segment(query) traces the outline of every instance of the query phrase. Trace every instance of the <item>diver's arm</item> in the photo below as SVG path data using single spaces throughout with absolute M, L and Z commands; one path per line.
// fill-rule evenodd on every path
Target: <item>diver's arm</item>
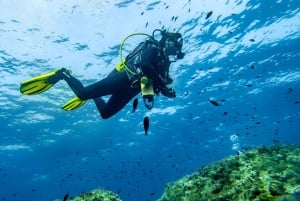
M 171 98 L 175 98 L 176 97 L 176 93 L 174 89 L 167 87 L 165 87 L 161 89 L 161 94 L 167 97 Z
M 159 73 L 155 68 L 154 65 L 159 61 L 160 57 L 158 56 L 159 52 L 157 48 L 153 47 L 149 47 L 144 49 L 141 55 L 141 61 L 140 66 L 144 75 L 151 79 L 155 85 L 164 86 L 167 84 L 164 81 L 164 80 Z
M 167 85 L 171 84 L 173 80 L 168 76 L 167 78 L 163 78 L 159 72 L 158 72 L 154 66 L 156 64 L 162 59 L 157 48 L 150 47 L 143 50 L 143 52 L 141 56 L 142 64 L 141 62 L 141 67 L 144 75 L 146 76 L 153 81 L 154 89 L 156 94 L 159 94 L 160 91 L 164 96 L 172 98 L 177 96 L 173 89 L 168 87 Z M 168 67 L 167 70 L 168 72 Z

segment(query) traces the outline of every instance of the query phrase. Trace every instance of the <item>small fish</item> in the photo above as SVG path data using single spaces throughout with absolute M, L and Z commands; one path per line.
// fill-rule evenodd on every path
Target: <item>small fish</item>
M 220 106 L 220 105 L 217 101 L 213 100 L 210 99 L 209 101 L 212 105 L 216 106 Z
M 133 114 L 136 110 L 138 105 L 138 100 L 136 97 L 133 102 L 133 112 L 132 110 Z
M 146 115 L 146 117 L 144 117 L 143 123 L 144 127 L 145 135 L 148 135 L 149 123 L 149 119 Z
M 287 90 L 286 94 L 289 94 L 294 91 L 293 90 L 292 88 L 288 88 L 288 92 Z
M 209 11 L 211 12 L 208 12 L 205 19 L 208 19 L 213 13 L 213 11 Z
M 63 201 L 67 201 L 67 200 L 69 196 L 69 194 L 66 194 L 63 199 Z

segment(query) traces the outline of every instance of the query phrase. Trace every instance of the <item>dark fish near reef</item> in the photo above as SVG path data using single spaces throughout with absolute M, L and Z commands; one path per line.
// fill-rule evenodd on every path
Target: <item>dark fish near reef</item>
M 209 100 L 210 103 L 215 106 L 220 106 L 220 105 L 217 101 L 213 100 Z
M 208 12 L 205 19 L 208 19 L 213 13 L 213 11 L 209 11 L 211 12 Z
M 133 102 L 133 114 L 136 110 L 138 105 L 138 99 L 136 97 Z
M 67 201 L 69 195 L 67 194 L 66 194 L 63 199 L 63 201 Z
M 149 119 L 146 115 L 146 117 L 144 117 L 144 121 L 143 122 L 144 127 L 145 135 L 148 135 L 149 123 Z

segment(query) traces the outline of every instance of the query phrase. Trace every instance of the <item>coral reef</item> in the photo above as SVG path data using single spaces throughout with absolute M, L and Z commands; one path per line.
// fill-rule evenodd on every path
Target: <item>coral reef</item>
M 172 183 L 166 185 L 164 194 L 158 201 L 229 201 L 237 200 L 250 201 L 287 201 L 300 200 L 300 146 L 292 145 L 275 145 L 270 147 L 261 147 L 243 152 L 238 152 L 237 156 L 232 156 L 225 159 L 209 165 L 202 168 L 193 174 L 185 177 L 176 182 Z
M 81 194 L 79 196 L 72 198 L 66 200 L 70 201 L 121 201 L 121 200 L 118 195 L 117 195 L 112 192 L 101 189 L 97 189 L 87 193 Z

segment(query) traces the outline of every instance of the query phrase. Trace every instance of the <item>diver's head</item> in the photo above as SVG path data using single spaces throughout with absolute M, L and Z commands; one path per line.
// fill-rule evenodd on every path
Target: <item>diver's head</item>
M 183 58 L 185 54 L 182 52 L 183 40 L 182 36 L 180 33 L 176 32 L 177 33 L 172 33 L 164 31 L 161 31 L 162 38 L 160 39 L 159 43 L 160 45 L 163 49 L 164 55 L 172 62 Z

